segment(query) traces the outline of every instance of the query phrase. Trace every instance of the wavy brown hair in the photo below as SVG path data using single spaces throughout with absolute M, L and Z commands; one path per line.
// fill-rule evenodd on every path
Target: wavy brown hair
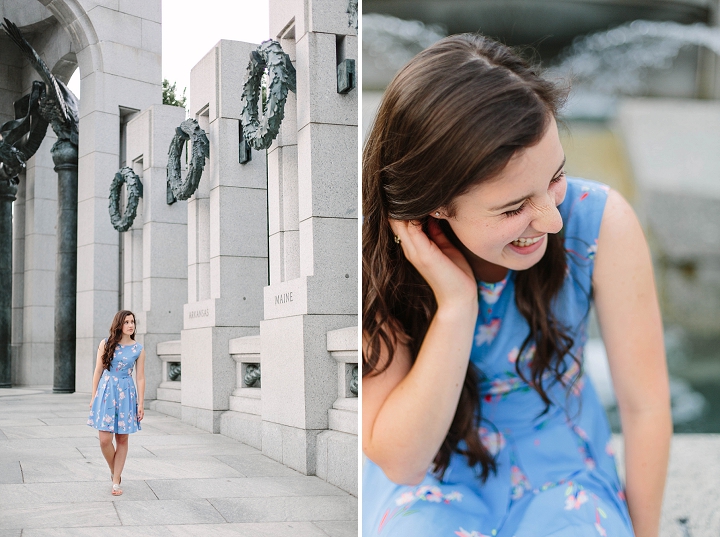
M 124 322 L 127 316 L 132 316 L 136 323 L 137 323 L 134 313 L 128 310 L 121 310 L 116 313 L 113 319 L 109 332 L 109 335 L 106 339 L 102 357 L 103 368 L 109 370 L 112 362 L 114 352 L 122 337 L 122 330 Z M 130 337 L 135 341 L 135 332 Z
M 414 361 L 438 306 L 429 286 L 395 243 L 388 219 L 419 220 L 425 225 L 429 214 L 443 206 L 452 217 L 454 199 L 472 187 L 499 174 L 516 153 L 539 142 L 565 98 L 567 92 L 541 77 L 540 72 L 508 47 L 479 35 L 464 34 L 445 38 L 417 55 L 399 72 L 387 88 L 363 152 L 362 189 L 364 223 L 362 229 L 363 363 L 363 376 L 379 374 L 390 366 L 397 343 L 406 343 Z M 563 375 L 567 368 L 563 359 L 574 343 L 552 311 L 552 302 L 564 283 L 567 263 L 561 235 L 549 235 L 546 253 L 536 265 L 516 274 L 516 305 L 531 329 L 520 351 L 535 343 L 536 349 L 528 379 L 516 361 L 516 372 L 539 393 L 548 411 L 551 402 L 541 379 L 564 384 Z M 442 477 L 453 452 L 465 454 L 471 467 L 480 464 L 482 481 L 496 468 L 494 459 L 481 442 L 478 432 L 481 414 L 478 384 L 482 374 L 470 363 L 453 421 L 434 462 L 434 471 Z M 451 241 L 458 242 L 448 225 L 441 226 Z M 388 360 L 379 363 L 382 348 L 387 349 Z

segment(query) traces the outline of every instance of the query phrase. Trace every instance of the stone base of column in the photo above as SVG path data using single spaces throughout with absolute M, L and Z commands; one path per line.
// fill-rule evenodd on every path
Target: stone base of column
M 152 410 L 180 419 L 182 419 L 182 408 L 180 402 L 175 402 L 160 400 L 154 400 L 146 403 L 146 407 Z
M 262 450 L 265 455 L 307 475 L 316 475 L 316 436 L 329 427 L 328 413 L 338 396 L 338 365 L 327 349 L 327 332 L 356 324 L 356 315 L 309 315 L 305 314 L 262 321 L 260 327 L 262 375 Z
M 229 352 L 229 339 L 247 335 L 258 329 L 235 327 L 223 327 L 207 326 L 181 330 L 181 353 L 182 373 L 181 392 L 182 418 L 183 422 L 213 433 L 221 433 L 221 414 L 229 409 L 229 398 L 236 386 L 236 364 Z
M 260 415 L 234 411 L 231 410 L 223 413 L 221 417 L 220 428 L 220 433 L 231 438 L 238 440 L 257 449 L 262 449 L 262 423 Z
M 221 432 L 221 416 L 226 411 L 220 410 L 211 410 L 181 405 L 181 418 L 183 422 L 203 430 L 217 434 Z
M 333 430 L 327 430 L 318 435 L 316 443 L 316 475 L 327 482 L 340 488 L 353 495 L 358 496 L 358 436 Z
M 293 469 L 306 475 L 316 475 L 316 444 L 318 435 L 324 430 L 314 430 L 302 429 L 270 422 L 262 421 L 262 450 L 263 454 Z

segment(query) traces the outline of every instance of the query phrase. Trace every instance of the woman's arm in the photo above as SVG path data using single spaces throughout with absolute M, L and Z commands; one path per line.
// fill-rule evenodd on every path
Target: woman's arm
M 608 357 L 625 439 L 626 493 L 630 514 L 637 537 L 657 537 L 672 433 L 668 376 L 666 367 L 661 318 L 655 288 L 650 255 L 642 230 L 631 207 L 618 193 L 610 191 L 601 226 L 593 280 L 597 313 Z
M 144 402 L 145 380 L 144 368 L 145 364 L 145 352 L 143 347 L 137 360 L 136 367 L 137 390 L 138 400 L 138 420 L 142 420 L 144 416 Z
M 104 339 L 99 345 L 97 352 L 96 359 L 96 364 L 93 377 L 92 386 L 92 393 L 90 405 L 90 408 L 92 408 L 92 403 L 95 398 L 100 377 L 101 377 L 103 368 L 102 360 L 102 356 L 104 347 Z
M 469 361 L 473 333 L 478 311 L 476 284 L 470 268 L 462 255 L 450 245 L 433 220 L 429 229 L 433 241 L 414 223 L 391 221 L 394 231 L 400 238 L 405 256 L 419 271 L 433 289 L 439 307 L 431 322 L 414 365 L 406 345 L 398 337 L 392 363 L 382 374 L 363 377 L 363 410 L 362 417 L 364 454 L 380 466 L 391 481 L 404 484 L 417 484 L 423 479 L 448 432 L 455 414 Z M 380 364 L 386 363 L 388 358 L 386 348 L 380 356 Z

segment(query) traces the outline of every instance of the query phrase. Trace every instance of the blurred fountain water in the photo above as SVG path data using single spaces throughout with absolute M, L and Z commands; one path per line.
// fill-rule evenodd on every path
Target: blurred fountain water
M 574 88 L 609 95 L 635 95 L 643 93 L 647 90 L 644 84 L 645 76 L 650 69 L 665 69 L 670 67 L 682 48 L 688 46 L 702 46 L 720 55 L 720 29 L 700 24 L 685 25 L 673 22 L 657 22 L 637 20 L 610 30 L 576 38 L 571 46 L 560 54 L 558 63 L 547 72 L 550 76 L 564 78 L 570 77 Z
M 371 13 L 363 15 L 362 41 L 363 57 L 363 88 L 370 88 L 383 89 L 389 82 L 396 72 L 402 68 L 410 59 L 423 50 L 447 35 L 445 29 L 439 25 L 427 25 L 419 21 L 405 20 L 387 15 Z

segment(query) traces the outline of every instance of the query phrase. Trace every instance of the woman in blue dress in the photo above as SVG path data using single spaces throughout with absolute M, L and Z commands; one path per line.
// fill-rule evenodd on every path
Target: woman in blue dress
M 464 537 L 539 537 L 548 536 L 657 537 L 672 426 L 661 322 L 647 244 L 633 210 L 618 193 L 599 183 L 567 177 L 555 117 L 565 94 L 504 45 L 475 34 L 448 37 L 420 53 L 398 74 L 386 90 L 363 153 L 363 450 L 367 457 L 363 470 L 363 536 Z M 618 478 L 607 420 L 591 382 L 582 375 L 582 355 L 589 309 L 594 302 L 609 360 L 624 431 L 626 486 Z
M 96 363 L 93 379 L 93 391 L 90 405 L 91 411 L 87 424 L 99 430 L 99 439 L 102 452 L 110 468 L 112 483 L 112 494 L 117 496 L 123 494 L 120 487 L 121 477 L 128 451 L 128 435 L 141 430 L 140 422 L 144 416 L 144 396 L 145 382 L 144 369 L 145 355 L 143 346 L 135 341 L 135 318 L 133 313 L 127 310 L 121 310 L 114 317 L 108 338 L 102 340 L 98 348 Z M 136 389 L 132 376 L 135 369 L 138 388 Z M 115 447 L 113 443 L 113 434 L 115 438 Z

